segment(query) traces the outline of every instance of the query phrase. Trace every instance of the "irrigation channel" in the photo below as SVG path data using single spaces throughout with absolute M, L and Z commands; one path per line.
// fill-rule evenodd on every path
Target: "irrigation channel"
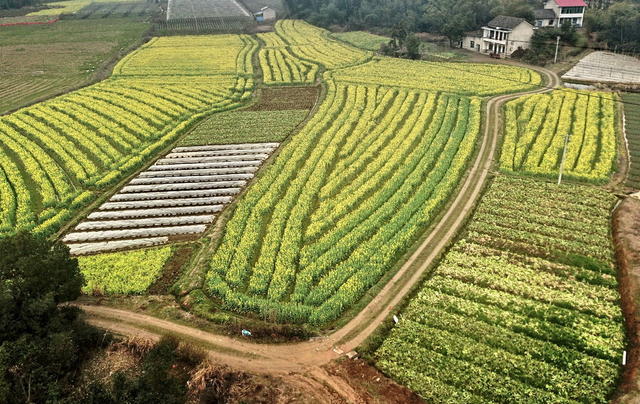
M 257 343 L 214 334 L 147 315 L 107 307 L 80 304 L 91 324 L 123 335 L 157 339 L 163 333 L 185 338 L 195 343 L 199 342 L 206 347 L 212 359 L 228 365 L 234 369 L 280 376 L 294 385 L 304 387 L 321 398 L 328 386 L 346 402 L 361 402 L 354 390 L 342 379 L 329 375 L 321 366 L 357 348 L 385 321 L 392 321 L 391 314 L 395 308 L 414 287 L 462 228 L 483 190 L 487 178 L 493 167 L 499 138 L 502 126 L 501 107 L 507 101 L 523 95 L 547 92 L 561 84 L 559 77 L 553 72 L 540 68 L 533 68 L 546 77 L 547 86 L 531 91 L 493 97 L 486 102 L 482 143 L 458 193 L 448 205 L 440 220 L 395 275 L 363 309 L 345 325 L 330 334 L 303 342 L 288 344 L 271 344 Z

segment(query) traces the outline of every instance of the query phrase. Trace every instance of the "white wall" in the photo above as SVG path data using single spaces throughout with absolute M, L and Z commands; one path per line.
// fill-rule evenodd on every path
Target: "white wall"
M 482 37 L 470 36 L 465 36 L 463 39 L 462 43 L 462 47 L 463 49 L 472 50 L 477 52 L 481 50 L 482 45 L 481 40 L 482 42 Z M 471 46 L 471 42 L 473 42 L 473 49 Z
M 506 51 L 509 55 L 520 47 L 526 49 L 530 47 L 530 42 L 534 32 L 533 28 L 529 23 L 523 22 L 514 28 L 509 36 L 509 42 Z

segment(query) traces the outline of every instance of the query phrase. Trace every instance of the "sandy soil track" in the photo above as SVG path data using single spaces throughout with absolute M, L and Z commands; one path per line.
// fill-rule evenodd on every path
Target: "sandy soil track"
M 307 386 L 313 395 L 324 397 L 326 402 L 361 402 L 354 390 L 341 379 L 333 377 L 324 370 L 322 366 L 359 346 L 383 321 L 391 321 L 390 314 L 420 280 L 430 266 L 460 230 L 481 194 L 488 176 L 492 170 L 502 124 L 500 111 L 504 102 L 522 95 L 549 91 L 560 84 L 558 76 L 544 69 L 536 68 L 547 80 L 547 86 L 531 91 L 494 97 L 486 101 L 486 116 L 481 147 L 456 197 L 450 203 L 440 221 L 431 231 L 414 253 L 370 303 L 343 327 L 326 336 L 295 344 L 259 344 L 210 333 L 194 328 L 184 326 L 150 316 L 101 306 L 79 305 L 87 314 L 89 322 L 97 326 L 122 334 L 156 338 L 162 333 L 185 337 L 192 341 L 199 341 L 208 347 L 212 358 L 240 370 L 266 373 L 283 376 L 300 387 Z

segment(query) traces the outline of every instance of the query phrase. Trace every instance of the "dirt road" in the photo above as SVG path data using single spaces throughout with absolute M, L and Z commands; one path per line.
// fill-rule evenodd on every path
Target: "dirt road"
M 318 385 L 330 388 L 347 402 L 359 402 L 357 395 L 351 386 L 343 380 L 331 377 L 321 366 L 355 349 L 385 321 L 391 321 L 390 314 L 394 309 L 421 279 L 425 272 L 460 230 L 481 193 L 494 162 L 498 140 L 502 126 L 500 110 L 503 103 L 524 94 L 546 92 L 549 88 L 542 88 L 532 91 L 494 97 L 486 102 L 486 117 L 480 149 L 456 197 L 449 205 L 439 223 L 434 227 L 415 252 L 369 304 L 343 327 L 326 336 L 295 344 L 259 344 L 214 334 L 145 315 L 101 306 L 81 305 L 91 324 L 126 335 L 137 335 L 156 338 L 161 334 L 171 334 L 206 346 L 212 358 L 240 370 L 282 375 L 297 383 L 315 386 L 314 394 L 324 394 Z M 556 87 L 561 83 L 557 75 L 544 69 L 536 69 L 547 78 L 548 87 Z

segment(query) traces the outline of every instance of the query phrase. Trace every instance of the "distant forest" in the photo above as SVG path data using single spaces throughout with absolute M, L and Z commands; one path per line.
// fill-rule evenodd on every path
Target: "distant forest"
M 40 0 L 0 0 L 0 9 L 10 9 L 19 8 L 27 6 L 32 6 L 40 4 Z

